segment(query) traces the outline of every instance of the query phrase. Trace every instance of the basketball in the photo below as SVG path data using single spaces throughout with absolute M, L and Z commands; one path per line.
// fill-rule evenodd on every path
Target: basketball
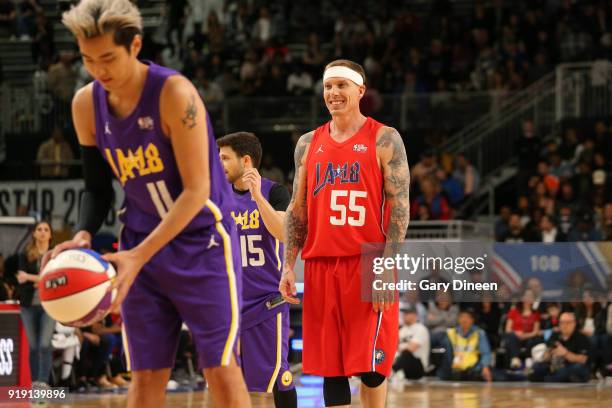
M 54 319 L 65 325 L 77 327 L 87 326 L 99 321 L 105 317 L 116 295 L 116 289 L 109 293 L 108 289 L 116 275 L 114 267 L 93 250 L 85 249 L 71 249 L 61 253 L 47 264 L 38 283 L 41 303 L 46 312 Z

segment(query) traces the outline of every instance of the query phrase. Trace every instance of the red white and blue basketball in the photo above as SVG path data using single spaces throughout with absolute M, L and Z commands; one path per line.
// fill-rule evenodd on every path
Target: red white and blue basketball
M 93 250 L 85 249 L 71 249 L 60 253 L 56 258 L 49 261 L 41 275 L 38 285 L 41 303 L 46 312 L 54 319 L 65 325 L 77 327 L 87 326 L 99 321 L 105 317 L 116 295 L 116 290 L 109 291 L 112 281 L 116 274 L 114 267 Z

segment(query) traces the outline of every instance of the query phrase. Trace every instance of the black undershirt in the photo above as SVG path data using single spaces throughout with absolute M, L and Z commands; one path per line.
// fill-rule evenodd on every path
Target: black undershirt
M 290 199 L 290 195 L 288 189 L 283 185 L 276 183 L 274 183 L 270 190 L 268 201 L 271 205 L 276 211 L 285 211 L 289 205 Z M 243 195 L 249 192 L 249 190 L 237 190 L 233 184 L 232 186 L 233 191 L 238 194 Z

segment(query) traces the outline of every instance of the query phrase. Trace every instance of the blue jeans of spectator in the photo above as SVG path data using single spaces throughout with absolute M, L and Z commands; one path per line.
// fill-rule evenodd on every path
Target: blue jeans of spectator
M 543 339 L 539 336 L 530 338 L 525 340 L 520 340 L 515 333 L 511 332 L 505 334 L 504 338 L 504 342 L 506 350 L 507 362 L 509 367 L 511 359 L 516 357 L 520 357 L 520 353 L 521 347 L 526 347 L 528 356 L 531 356 L 531 350 L 536 344 L 542 343 Z
M 452 365 L 454 356 L 452 345 L 446 335 L 441 341 L 441 346 L 445 348 L 445 352 L 440 365 L 437 370 L 437 376 L 442 380 L 465 381 L 482 381 L 482 367 L 478 364 L 475 366 L 465 370 L 460 371 L 452 369 Z
M 550 363 L 546 362 L 541 362 L 533 364 L 533 373 L 529 376 L 529 380 L 539 382 L 588 382 L 590 378 L 590 368 L 585 364 L 573 363 L 567 364 L 553 372 L 550 369 Z
M 51 370 L 52 360 L 52 349 L 51 340 L 54 332 L 55 322 L 44 310 L 40 304 L 27 307 L 21 307 L 21 317 L 27 336 L 29 347 L 29 359 L 32 382 L 48 382 Z
M 447 335 L 446 331 L 437 331 L 431 333 L 430 341 L 431 347 L 432 348 L 445 347 L 446 343 L 445 340 L 447 339 Z

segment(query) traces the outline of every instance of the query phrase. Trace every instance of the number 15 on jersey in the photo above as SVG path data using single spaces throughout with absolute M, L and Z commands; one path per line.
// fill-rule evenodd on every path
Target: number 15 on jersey
M 242 266 L 244 267 L 248 266 L 257 267 L 263 266 L 265 262 L 265 257 L 264 252 L 260 245 L 256 245 L 262 242 L 262 235 L 240 235 L 240 239 L 242 262 Z

